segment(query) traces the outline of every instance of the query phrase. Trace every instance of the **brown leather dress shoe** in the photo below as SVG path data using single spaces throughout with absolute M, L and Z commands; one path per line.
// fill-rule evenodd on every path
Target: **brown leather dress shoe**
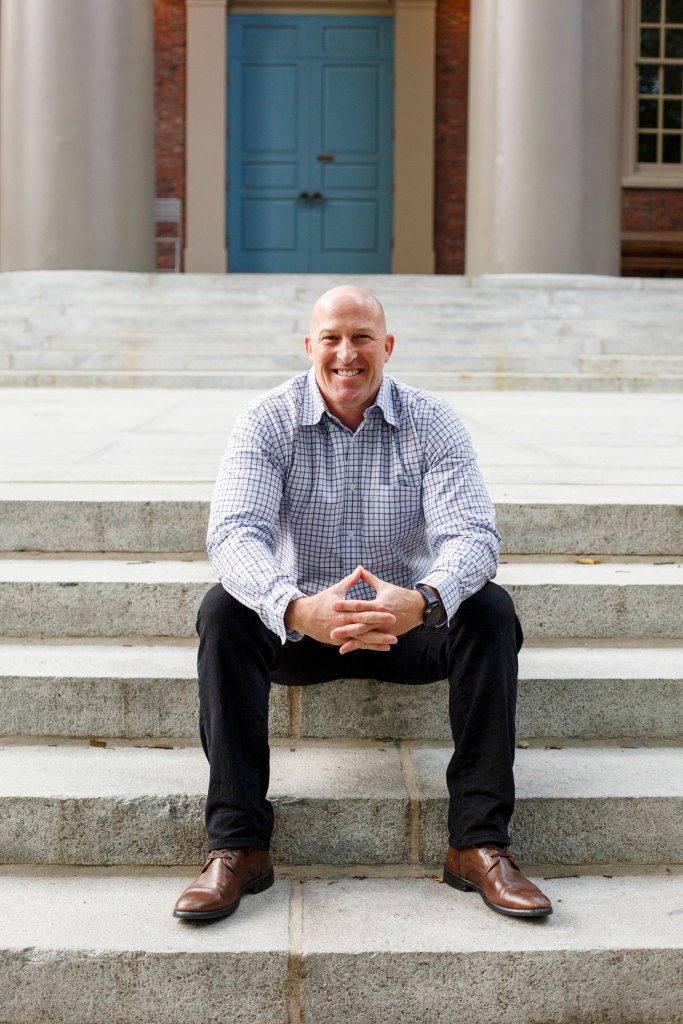
M 449 846 L 443 876 L 444 882 L 461 891 L 476 890 L 492 910 L 506 915 L 524 917 L 540 917 L 552 914 L 552 904 L 539 888 L 522 874 L 507 849 L 494 847 L 474 847 L 458 849 Z
M 225 917 L 235 912 L 239 905 L 242 895 L 259 893 L 270 887 L 274 880 L 272 861 L 269 852 L 248 847 L 248 849 L 224 849 L 211 851 L 199 876 L 182 894 L 177 901 L 173 914 L 179 918 L 197 920 Z

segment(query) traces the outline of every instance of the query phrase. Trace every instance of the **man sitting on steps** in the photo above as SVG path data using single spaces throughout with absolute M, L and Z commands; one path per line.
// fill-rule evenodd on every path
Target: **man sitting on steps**
M 536 917 L 553 912 L 548 898 L 518 870 L 508 851 L 508 825 L 513 809 L 517 656 L 523 637 L 510 596 L 491 581 L 497 568 L 500 539 L 468 434 L 446 401 L 383 375 L 394 345 L 379 301 L 361 288 L 342 286 L 327 291 L 315 304 L 305 345 L 313 368 L 247 405 L 229 440 L 213 498 L 208 537 L 208 554 L 221 582 L 209 591 L 198 612 L 200 732 L 211 771 L 205 817 L 210 851 L 203 871 L 177 901 L 174 916 L 191 919 L 219 918 L 235 912 L 243 894 L 262 892 L 274 882 L 269 850 L 274 814 L 267 797 L 269 778 L 268 707 L 271 680 L 284 684 L 320 683 L 342 677 L 419 684 L 447 677 L 454 751 L 447 769 L 449 843 L 443 879 L 456 889 L 478 891 L 490 909 L 513 916 Z

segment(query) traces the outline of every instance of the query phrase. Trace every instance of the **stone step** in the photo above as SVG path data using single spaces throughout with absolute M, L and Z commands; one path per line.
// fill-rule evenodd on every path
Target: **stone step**
M 135 370 L 124 371 L 88 370 L 57 370 L 25 371 L 0 368 L 0 388 L 104 388 L 174 388 L 255 389 L 260 391 L 276 387 L 285 381 L 291 373 L 268 371 L 183 371 Z M 578 373 L 450 372 L 441 373 L 436 371 L 407 371 L 400 374 L 400 379 L 413 386 L 432 390 L 541 391 L 642 392 L 646 393 L 679 392 L 683 387 L 683 375 L 654 373 L 632 376 Z
M 613 355 L 628 353 L 646 358 L 654 353 L 674 358 L 681 355 L 680 321 L 655 320 L 645 324 L 624 320 L 559 320 L 510 318 L 501 320 L 450 318 L 443 321 L 421 318 L 415 321 L 402 316 L 391 328 L 396 337 L 395 359 L 404 351 L 442 356 L 457 347 L 458 354 L 470 355 L 499 353 Z M 286 330 L 282 320 L 275 321 L 267 335 L 259 318 L 253 315 L 240 321 L 231 316 L 228 323 L 219 320 L 215 330 L 198 332 L 195 319 L 188 330 L 181 330 L 176 319 L 161 329 L 153 317 L 140 332 L 118 329 L 114 314 L 95 329 L 81 334 L 74 331 L 51 333 L 8 330 L 0 314 L 0 346 L 13 352 L 59 350 L 105 352 L 123 351 L 130 352 L 148 351 L 162 354 L 171 351 L 192 352 L 201 348 L 213 352 L 240 352 L 247 343 L 250 351 L 288 352 L 300 350 L 307 328 L 305 324 L 295 331 Z
M 0 736 L 166 738 L 197 737 L 196 644 L 142 644 L 129 639 L 122 643 L 35 643 L 5 642 L 0 644 Z M 683 647 L 606 647 L 566 646 L 524 647 L 520 655 L 520 678 L 517 713 L 518 738 L 638 739 L 651 741 L 683 738 Z M 447 681 L 424 686 L 393 685 L 372 680 L 340 680 L 327 685 L 296 688 L 272 686 L 269 729 L 273 738 L 320 738 L 449 740 L 450 734 L 447 712 Z
M 7 303 L 45 301 L 83 305 L 109 300 L 116 303 L 139 302 L 197 301 L 206 296 L 251 302 L 257 297 L 292 301 L 307 305 L 324 290 L 339 283 L 354 283 L 410 304 L 417 290 L 431 298 L 457 302 L 486 302 L 496 296 L 502 303 L 538 297 L 548 303 L 562 301 L 605 307 L 617 299 L 635 308 L 649 300 L 653 306 L 676 308 L 683 299 L 683 290 L 679 280 L 626 278 L 588 275 L 534 274 L 493 274 L 470 277 L 451 275 L 410 275 L 240 274 L 149 274 L 90 271 L 5 272 L 0 286 L 0 301 Z
M 256 349 L 243 343 L 235 343 L 230 349 L 219 346 L 208 348 L 202 338 L 200 345 L 162 352 L 157 350 L 125 349 L 100 351 L 92 347 L 16 351 L 0 351 L 0 369 L 30 372 L 48 370 L 91 370 L 119 372 L 156 371 L 160 373 L 213 371 L 234 372 L 278 371 L 290 375 L 305 371 L 310 365 L 301 341 L 288 350 Z M 456 344 L 437 356 L 428 347 L 404 347 L 392 357 L 391 369 L 394 374 L 438 372 L 442 374 L 483 373 L 509 373 L 529 375 L 586 373 L 590 376 L 622 376 L 626 378 L 683 377 L 683 356 L 657 355 L 655 374 L 652 355 L 584 355 L 569 352 L 528 352 L 498 350 L 490 353 L 464 353 Z
M 0 748 L 0 863 L 135 865 L 192 864 L 201 858 L 205 844 L 203 813 L 209 769 L 201 749 L 21 745 L 7 744 Z M 306 747 L 289 742 L 272 750 L 269 793 L 275 808 L 274 856 L 280 864 L 438 864 L 447 843 L 445 770 L 450 754 L 448 747 L 342 745 Z M 520 859 L 532 863 L 601 864 L 611 862 L 635 864 L 680 863 L 683 859 L 683 749 L 679 747 L 626 749 L 575 748 L 518 750 L 516 764 L 517 801 L 512 831 L 513 846 Z
M 232 352 L 213 351 L 195 348 L 185 352 L 147 352 L 64 350 L 0 352 L 0 369 L 28 372 L 51 370 L 97 370 L 127 373 L 141 371 L 176 372 L 220 371 L 226 373 L 241 372 L 276 371 L 291 377 L 311 366 L 301 343 L 291 352 L 254 351 L 249 345 Z M 551 374 L 574 374 L 582 371 L 582 357 L 563 354 L 547 355 L 508 353 L 464 356 L 455 350 L 436 358 L 426 348 L 420 352 L 400 351 L 392 360 L 391 369 L 394 374 L 437 372 L 441 374 L 482 373 Z M 679 359 L 680 367 L 672 363 L 658 361 L 656 376 L 683 375 L 683 359 Z M 653 377 L 651 357 L 649 362 L 642 360 L 643 367 L 627 375 Z M 610 373 L 602 370 L 596 363 L 595 370 L 599 373 Z M 615 368 L 613 375 L 624 370 Z
M 344 1024 L 432 1024 L 453 1019 L 453 1008 L 471 1023 L 564 1024 L 598 1020 L 605 1024 L 648 1024 L 680 1021 L 682 877 L 665 873 L 547 878 L 533 876 L 554 901 L 554 914 L 541 922 L 519 921 L 490 912 L 475 893 L 462 894 L 432 878 L 278 878 L 272 890 L 244 899 L 236 916 L 200 928 L 172 918 L 171 909 L 187 878 L 176 874 L 144 875 L 71 871 L 4 873 L 0 878 L 0 911 L 3 921 L 0 962 L 5 1024 L 50 1021 L 60 1024 L 110 1024 L 125 1019 L 126 1024 L 184 1024 L 188 1020 L 215 1020 L 218 1007 L 228 1007 L 232 1021 L 283 1024 L 296 1020 Z
M 653 369 L 653 353 L 647 355 L 624 354 L 616 355 L 582 355 L 579 360 L 582 371 L 587 373 L 620 374 L 626 377 L 643 374 L 651 374 Z M 679 354 L 665 355 L 657 352 L 656 359 L 656 368 L 658 373 L 669 375 L 683 375 L 683 355 Z
M 202 560 L 170 560 L 141 555 L 130 559 L 25 557 L 0 559 L 0 635 L 17 637 L 50 636 L 56 637 L 149 636 L 192 637 L 197 607 L 215 577 L 209 564 Z M 556 637 L 683 637 L 683 564 L 667 560 L 660 563 L 650 561 L 612 562 L 586 565 L 573 562 L 514 562 L 501 564 L 496 580 L 512 595 L 528 639 Z
M 242 304 L 228 296 L 224 302 L 216 302 L 199 293 L 194 304 L 167 303 L 154 305 L 136 302 L 125 307 L 100 303 L 79 309 L 55 308 L 36 302 L 22 310 L 0 305 L 0 337 L 7 338 L 29 334 L 53 338 L 90 335 L 100 336 L 149 334 L 153 336 L 186 334 L 195 337 L 207 334 L 223 338 L 239 336 L 242 332 L 260 341 L 272 334 L 303 336 L 308 333 L 310 308 L 308 303 L 293 304 L 253 296 Z M 641 299 L 632 309 L 617 296 L 608 309 L 586 308 L 582 304 L 536 303 L 533 297 L 522 296 L 514 304 L 502 303 L 494 296 L 481 295 L 477 302 L 437 303 L 420 289 L 408 305 L 402 306 L 394 300 L 385 300 L 388 329 L 400 339 L 403 333 L 419 341 L 421 329 L 425 337 L 448 336 L 451 331 L 462 333 L 466 330 L 503 336 L 567 334 L 582 337 L 620 335 L 642 337 L 652 324 L 655 344 L 660 334 L 672 335 L 683 321 L 683 304 L 672 305 L 668 300 L 664 309 L 659 297 L 649 303 Z
M 210 503 L 207 499 L 182 499 L 187 490 L 181 485 L 167 487 L 163 498 L 155 497 L 153 488 L 148 488 L 149 499 L 86 498 L 75 487 L 67 485 L 60 488 L 5 488 L 6 498 L 0 500 L 0 518 L 4 526 L 0 538 L 0 551 L 83 552 L 188 552 L 204 550 Z M 593 502 L 566 499 L 558 494 L 555 501 L 533 501 L 530 487 L 528 501 L 496 501 L 497 526 L 503 537 L 505 554 L 580 554 L 588 552 L 627 555 L 683 554 L 683 508 L 676 492 L 658 504 L 654 493 L 648 503 L 609 500 L 611 494 L 596 492 Z M 627 492 L 624 498 L 635 498 Z

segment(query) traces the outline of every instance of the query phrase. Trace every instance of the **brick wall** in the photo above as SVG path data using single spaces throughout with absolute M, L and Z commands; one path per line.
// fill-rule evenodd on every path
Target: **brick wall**
M 156 196 L 166 198 L 174 197 L 181 199 L 184 218 L 185 204 L 185 86 L 186 30 L 185 0 L 154 0 L 155 37 L 155 112 Z M 173 269 L 173 246 L 166 243 L 157 245 L 157 269 Z M 158 225 L 157 235 L 176 234 L 170 225 Z
M 467 94 L 470 0 L 437 0 L 435 150 L 435 232 L 436 272 L 442 274 L 460 274 L 464 272 L 467 137 Z M 185 210 L 185 78 L 186 29 L 185 0 L 155 0 L 156 178 L 156 196 L 181 198 Z M 625 189 L 622 193 L 622 230 L 683 230 L 683 190 Z M 157 249 L 157 269 L 169 269 L 172 265 L 172 246 L 166 245 Z
M 683 231 L 683 189 L 637 189 L 630 188 L 622 190 L 622 230 L 635 231 L 664 231 L 668 230 Z
M 464 269 L 466 189 L 468 74 L 470 0 L 438 0 L 436 15 L 436 100 L 435 123 L 435 232 L 436 272 L 442 274 L 462 274 Z

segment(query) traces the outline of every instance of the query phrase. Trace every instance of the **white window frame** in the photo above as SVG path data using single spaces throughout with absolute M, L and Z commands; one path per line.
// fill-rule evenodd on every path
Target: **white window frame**
M 683 188 L 683 165 L 657 165 L 637 162 L 638 97 L 637 90 L 637 64 L 639 60 L 639 0 L 624 0 L 624 113 L 622 155 L 622 186 L 628 188 Z

